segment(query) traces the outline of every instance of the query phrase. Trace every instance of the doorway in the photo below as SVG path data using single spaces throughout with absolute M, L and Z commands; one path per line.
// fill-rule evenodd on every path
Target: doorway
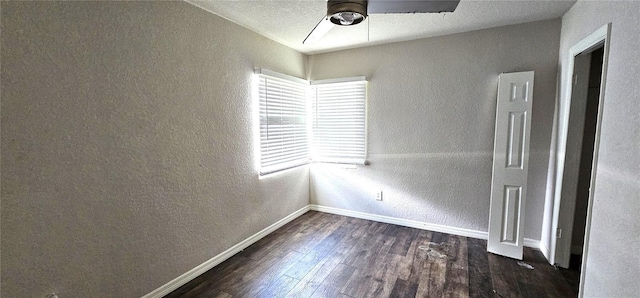
M 581 145 L 579 150 L 580 154 L 575 154 L 578 161 L 578 169 L 575 206 L 574 213 L 573 226 L 571 238 L 571 255 L 569 261 L 569 268 L 580 270 L 582 253 L 584 245 L 584 241 L 590 184 L 597 119 L 602 72 L 602 67 L 604 50 L 603 45 L 590 53 L 580 55 L 589 61 L 588 77 L 586 85 L 586 102 L 582 132 Z
M 565 278 L 575 291 L 578 292 L 584 244 L 585 232 L 590 190 L 594 148 L 602 73 L 602 68 L 604 49 L 603 44 L 589 53 L 581 53 L 575 57 L 572 99 L 567 140 L 567 156 L 565 160 L 565 176 L 563 180 L 563 187 L 571 187 L 575 184 L 575 189 L 567 189 L 563 194 L 563 201 L 569 195 L 575 197 L 574 201 L 573 222 L 570 235 L 564 237 L 570 237 L 570 255 L 568 261 L 568 270 L 561 271 Z
M 608 39 L 610 35 L 610 25 L 605 25 L 569 49 L 568 76 L 564 77 L 562 83 L 566 89 L 560 100 L 558 123 L 555 181 L 554 204 L 551 231 L 551 250 L 549 256 L 550 263 L 566 268 L 574 268 L 584 273 L 588 250 L 591 210 L 595 182 L 602 110 L 605 88 L 608 51 Z M 580 282 L 579 291 L 583 289 L 582 274 L 576 274 L 581 277 L 574 283 Z

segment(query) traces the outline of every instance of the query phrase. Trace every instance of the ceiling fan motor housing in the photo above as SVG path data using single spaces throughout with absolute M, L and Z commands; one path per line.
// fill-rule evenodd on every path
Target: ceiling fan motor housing
M 332 23 L 339 25 L 345 26 L 354 25 L 359 23 L 363 21 L 367 16 L 367 0 L 329 0 L 327 3 L 327 15 Z

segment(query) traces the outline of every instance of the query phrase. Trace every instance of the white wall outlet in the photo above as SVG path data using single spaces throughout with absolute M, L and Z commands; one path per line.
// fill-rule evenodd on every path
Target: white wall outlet
M 382 201 L 383 199 L 383 193 L 382 191 L 378 191 L 376 194 L 376 200 L 378 201 Z

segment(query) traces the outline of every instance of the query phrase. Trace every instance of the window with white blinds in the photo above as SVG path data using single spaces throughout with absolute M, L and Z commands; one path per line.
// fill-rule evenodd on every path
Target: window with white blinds
M 341 79 L 339 83 L 335 80 L 311 82 L 312 120 L 312 146 L 311 157 L 313 161 L 344 163 L 364 164 L 366 159 L 366 111 L 367 83 L 364 77 L 359 78 Z
M 308 163 L 310 162 L 309 146 L 308 107 L 308 98 L 307 94 L 309 86 L 307 81 L 293 78 L 279 77 L 267 75 L 263 74 L 256 75 L 257 83 L 257 92 L 259 101 L 260 143 L 260 174 L 262 175 Z

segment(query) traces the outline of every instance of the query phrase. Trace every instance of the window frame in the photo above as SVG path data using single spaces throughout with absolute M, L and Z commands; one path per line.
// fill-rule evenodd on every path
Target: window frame
M 255 68 L 253 77 L 254 119 L 255 127 L 254 138 L 255 153 L 256 159 L 255 163 L 259 176 L 263 176 L 312 163 L 331 163 L 344 164 L 367 165 L 368 147 L 368 82 L 366 76 L 351 77 L 334 79 L 310 81 L 287 75 L 261 68 Z M 363 108 L 364 125 L 362 135 L 362 140 L 363 156 L 356 158 L 337 158 L 313 157 L 315 151 L 314 138 L 314 128 L 315 120 L 314 115 L 315 111 L 312 105 L 317 99 L 317 87 L 323 85 L 349 83 L 351 82 L 358 83 L 364 83 Z M 304 113 L 306 145 L 306 156 L 301 158 L 265 166 L 263 159 L 264 155 L 263 136 L 264 115 L 262 114 L 263 100 L 261 90 L 261 83 L 263 79 L 266 80 L 275 80 L 292 84 L 303 86 L 305 90 L 304 95 L 305 109 Z M 265 84 L 264 88 L 265 97 L 268 86 Z
M 257 158 L 256 165 L 259 175 L 262 176 L 292 168 L 305 165 L 310 163 L 311 142 L 309 116 L 309 81 L 290 76 L 260 68 L 254 69 L 254 95 L 256 102 L 256 134 Z M 284 103 L 276 104 L 275 108 L 280 108 L 281 114 L 284 105 L 299 105 L 300 101 L 304 103 L 304 110 L 301 114 L 286 115 L 289 119 L 294 119 L 299 117 L 303 117 L 305 126 L 304 133 L 306 151 L 299 151 L 295 147 L 293 152 L 297 153 L 307 154 L 300 158 L 296 158 L 289 160 L 285 158 L 278 162 L 278 159 L 271 157 L 265 161 L 264 157 L 267 150 L 277 150 L 277 145 L 264 147 L 263 135 L 265 132 L 264 127 L 266 125 L 267 143 L 270 119 L 262 113 L 263 108 L 267 110 L 268 116 L 268 89 L 273 87 L 269 85 L 268 81 L 281 85 L 285 85 L 289 84 L 295 88 L 303 87 L 304 91 L 302 97 L 295 100 L 289 103 Z M 284 143 L 280 145 L 280 150 L 287 146 L 297 146 L 295 141 L 296 135 L 299 131 L 294 120 L 292 130 L 294 135 L 293 140 L 288 140 L 289 144 Z M 281 94 L 275 97 L 277 101 L 282 101 L 284 96 Z M 265 88 L 263 98 L 261 88 Z M 281 133 L 275 137 L 281 137 L 285 133 Z M 264 87 L 261 87 L 263 79 L 265 83 Z M 272 124 L 273 127 L 279 124 Z M 280 116 L 282 120 L 282 114 Z
M 334 163 L 343 164 L 355 164 L 364 165 L 368 164 L 367 160 L 368 152 L 368 82 L 366 77 L 362 76 L 352 77 L 333 79 L 310 81 L 310 99 L 312 108 L 310 112 L 312 115 L 310 120 L 312 129 L 311 136 L 311 145 L 310 150 L 312 162 Z M 359 84 L 364 83 L 364 92 L 362 102 L 363 106 L 362 113 L 363 121 L 364 121 L 362 129 L 362 156 L 356 158 L 340 157 L 317 156 L 317 145 L 315 139 L 317 134 L 316 127 L 318 91 L 318 87 L 325 85 L 348 84 L 350 83 Z M 347 92 L 355 87 L 351 86 L 346 89 Z M 352 102 L 355 100 L 346 100 L 346 102 Z M 331 100 L 336 100 L 335 98 L 331 98 Z

